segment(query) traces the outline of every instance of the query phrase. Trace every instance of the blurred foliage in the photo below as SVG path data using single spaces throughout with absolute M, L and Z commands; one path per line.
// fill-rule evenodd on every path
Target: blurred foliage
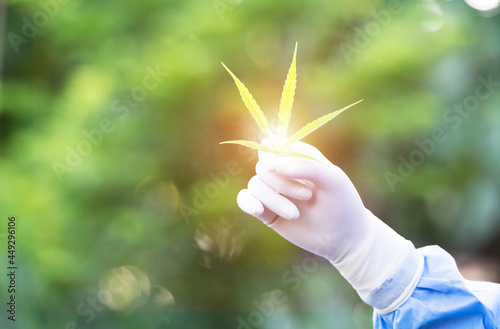
M 370 328 L 371 311 L 328 263 L 314 258 L 312 270 L 298 277 L 292 270 L 311 265 L 311 257 L 237 209 L 235 197 L 255 170 L 256 154 L 234 146 L 218 146 L 218 142 L 232 138 L 257 140 L 258 129 L 242 105 L 236 87 L 219 62 L 224 61 L 248 87 L 268 117 L 274 117 L 293 47 L 298 42 L 298 85 L 291 131 L 319 116 L 364 97 L 365 101 L 307 140 L 349 174 L 369 208 L 417 246 L 437 243 L 453 253 L 467 252 L 498 259 L 500 255 L 500 148 L 500 90 L 495 90 L 466 115 L 446 112 L 474 96 L 480 77 L 500 81 L 499 16 L 486 17 L 460 1 L 408 1 L 395 6 L 393 1 L 274 0 L 190 0 L 180 1 L 10 0 L 5 9 L 0 124 L 0 207 L 3 217 L 16 216 L 18 224 L 19 291 L 17 328 L 244 328 L 239 318 L 252 328 Z M 446 136 L 403 181 L 388 184 L 387 173 L 401 176 L 397 169 L 418 149 L 416 142 L 430 139 L 435 128 L 443 129 Z M 268 317 L 258 308 L 277 290 L 284 296 Z M 2 304 L 7 295 L 0 290 Z

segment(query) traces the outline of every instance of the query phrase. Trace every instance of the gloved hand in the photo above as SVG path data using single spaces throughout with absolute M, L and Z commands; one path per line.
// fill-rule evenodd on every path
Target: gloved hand
M 238 205 L 245 212 L 258 218 L 288 240 L 302 248 L 325 258 L 332 263 L 357 291 L 361 298 L 381 313 L 388 313 L 397 307 L 410 296 L 421 274 L 423 267 L 423 261 L 411 242 L 403 238 L 381 221 L 365 208 L 357 191 L 345 173 L 329 161 L 314 146 L 298 142 L 290 146 L 287 151 L 302 153 L 313 157 L 321 162 L 301 158 L 277 156 L 269 153 L 259 152 L 259 161 L 256 167 L 257 175 L 251 178 L 246 189 L 239 192 L 237 199 Z

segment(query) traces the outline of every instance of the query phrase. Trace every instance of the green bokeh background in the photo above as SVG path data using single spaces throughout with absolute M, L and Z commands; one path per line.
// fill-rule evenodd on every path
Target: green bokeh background
M 1 306 L 7 299 L 5 274 L 7 215 L 17 218 L 17 320 L 14 327 L 1 307 L 1 328 L 240 328 L 239 317 L 252 328 L 371 328 L 371 311 L 331 266 L 299 249 L 238 209 L 234 198 L 253 174 L 257 154 L 235 146 L 217 144 L 224 140 L 261 138 L 232 81 L 219 62 L 224 62 L 248 87 L 270 120 L 276 116 L 282 86 L 297 41 L 298 86 L 291 129 L 296 129 L 315 118 L 363 98 L 363 102 L 306 139 L 349 174 L 368 208 L 419 247 L 434 243 L 469 261 L 487 259 L 489 279 L 499 281 L 500 235 L 500 87 L 478 102 L 473 111 L 450 112 L 455 105 L 473 100 L 480 77 L 500 81 L 500 15 L 479 13 L 462 1 L 412 1 L 395 3 L 388 1 L 264 0 L 145 0 L 141 1 L 11 0 L 4 5 L 0 126 Z M 400 175 L 398 167 L 418 150 L 415 140 L 428 140 L 436 129 L 443 129 L 447 141 L 437 144 L 411 172 L 396 182 L 388 183 L 388 173 Z M 258 308 L 277 290 L 283 297 L 268 316 Z M 159 71 L 151 81 L 151 71 Z

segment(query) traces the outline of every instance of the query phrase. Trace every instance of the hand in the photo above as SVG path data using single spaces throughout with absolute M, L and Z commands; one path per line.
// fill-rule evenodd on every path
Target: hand
M 319 161 L 301 158 L 276 156 L 269 153 L 259 152 L 259 161 L 256 167 L 257 174 L 248 182 L 248 189 L 241 190 L 237 199 L 238 204 L 243 211 L 258 218 L 292 243 L 304 249 L 335 262 L 351 250 L 356 248 L 356 244 L 364 238 L 367 233 L 367 221 L 371 214 L 366 210 L 358 193 L 346 174 L 338 167 L 334 165 L 327 159 L 314 147 L 304 143 L 296 142 L 287 151 L 302 153 L 313 157 Z
M 357 291 L 362 299 L 382 313 L 391 311 L 403 303 L 411 294 L 423 270 L 423 260 L 410 241 L 404 239 L 365 208 L 360 197 L 352 183 L 344 172 L 325 158 L 315 147 L 304 143 L 298 142 L 290 146 L 287 151 L 301 153 L 312 157 L 320 161 L 301 158 L 277 156 L 269 153 L 259 152 L 259 161 L 256 167 L 257 175 L 251 178 L 248 184 L 248 189 L 244 189 L 238 194 L 237 201 L 240 208 L 245 212 L 256 217 L 292 243 L 304 249 L 328 259 Z

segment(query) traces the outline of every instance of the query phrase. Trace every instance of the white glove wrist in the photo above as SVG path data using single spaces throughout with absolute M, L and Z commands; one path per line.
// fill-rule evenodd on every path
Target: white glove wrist
M 364 302 L 374 307 L 377 312 L 385 314 L 393 311 L 408 299 L 412 293 L 423 271 L 423 259 L 411 242 L 405 239 L 367 210 L 367 217 L 368 233 L 361 242 L 359 247 L 349 253 L 339 261 L 330 261 L 358 293 Z

